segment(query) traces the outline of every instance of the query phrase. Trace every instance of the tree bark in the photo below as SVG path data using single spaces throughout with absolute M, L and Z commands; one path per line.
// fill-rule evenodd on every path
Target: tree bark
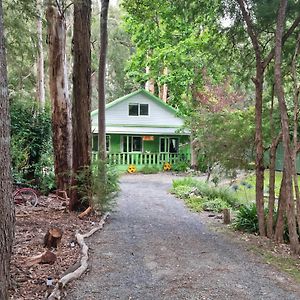
M 168 92 L 168 87 L 166 83 L 165 83 L 159 86 L 159 98 L 163 100 L 166 104 L 167 100 Z M 165 67 L 163 69 L 163 75 L 166 76 L 168 75 L 168 69 L 169 68 Z
M 274 234 L 274 224 L 273 219 L 274 215 L 275 197 L 275 182 L 276 172 L 275 168 L 276 158 L 276 151 L 279 143 L 282 137 L 282 136 L 281 132 L 277 137 L 272 140 L 272 143 L 270 149 L 270 155 L 269 176 L 269 201 L 268 206 L 267 227 L 267 235 L 269 238 L 273 238 Z
M 70 210 L 78 209 L 80 204 L 87 208 L 89 206 L 91 197 L 91 172 L 90 168 L 91 162 L 91 120 L 90 116 L 91 110 L 91 45 L 90 39 L 91 33 L 91 0 L 82 1 L 78 0 L 74 2 L 74 25 L 73 48 L 74 57 L 73 72 L 73 103 L 72 108 L 73 112 L 72 116 L 73 134 L 73 177 L 72 188 L 69 206 Z M 81 199 L 84 199 L 84 203 L 82 203 Z
M 101 161 L 105 161 L 106 157 L 106 137 L 105 114 L 105 106 L 106 102 L 105 97 L 105 82 L 107 47 L 108 34 L 107 31 L 107 22 L 108 14 L 109 0 L 101 0 L 101 6 L 100 29 L 100 56 L 99 60 L 98 83 L 98 102 L 99 100 L 98 109 L 98 137 L 99 149 L 98 156 Z
M 280 242 L 278 243 L 283 243 L 284 241 L 283 237 L 285 224 L 284 220 L 286 207 L 285 191 L 286 186 L 285 185 L 286 177 L 286 173 L 285 169 L 283 169 L 282 178 L 279 196 L 278 202 L 277 217 L 275 231 L 274 237 L 275 241 Z
M 53 135 L 54 161 L 57 189 L 69 191 L 70 179 L 72 160 L 72 147 L 71 124 L 71 106 L 68 89 L 67 67 L 66 60 L 66 28 L 65 19 L 60 10 L 53 6 L 49 5 L 47 8 L 46 15 L 48 23 L 49 64 L 49 71 L 50 93 L 52 105 L 52 121 Z
M 37 12 L 38 16 L 37 23 L 37 44 L 38 48 L 37 67 L 37 99 L 40 104 L 41 108 L 45 108 L 45 84 L 44 63 L 44 56 L 43 43 L 42 22 L 43 9 L 42 8 L 42 0 L 37 0 Z
M 293 172 L 292 155 L 290 144 L 289 127 L 289 121 L 287 111 L 283 86 L 281 66 L 282 62 L 281 56 L 282 54 L 282 40 L 285 21 L 286 10 L 287 4 L 287 0 L 281 0 L 279 6 L 276 29 L 275 40 L 275 52 L 274 56 L 275 60 L 274 71 L 275 82 L 275 86 L 279 103 L 281 120 L 283 140 L 284 158 L 284 166 L 286 173 L 286 177 L 284 182 L 285 188 L 283 196 L 286 200 L 286 209 L 287 219 L 289 231 L 289 237 L 290 241 L 291 249 L 294 253 L 299 253 L 299 242 L 296 227 L 295 209 L 292 185 Z
M 297 39 L 294 55 L 293 57 L 291 71 L 292 71 L 293 85 L 294 93 L 293 97 L 294 103 L 293 120 L 294 122 L 293 127 L 293 158 L 292 156 L 293 162 L 293 179 L 296 198 L 297 219 L 298 229 L 300 225 L 300 195 L 298 182 L 297 165 L 297 157 L 299 145 L 298 140 L 298 134 L 299 112 L 299 98 L 300 88 L 298 80 L 297 68 L 297 64 L 300 48 L 300 34 L 299 32 Z
M 271 96 L 270 120 L 270 133 L 272 140 L 269 152 L 269 200 L 268 205 L 267 228 L 267 236 L 272 239 L 274 235 L 274 216 L 275 196 L 275 186 L 276 168 L 275 170 L 276 164 L 276 152 L 279 142 L 283 138 L 281 133 L 275 137 L 274 120 L 273 118 L 274 106 L 275 87 L 273 83 L 272 87 Z
M 255 114 L 255 120 L 256 128 L 255 133 L 256 155 L 256 201 L 257 211 L 259 223 L 259 231 L 260 235 L 264 236 L 266 235 L 265 226 L 264 203 L 264 193 L 263 195 L 264 187 L 264 173 L 263 150 L 262 120 L 262 104 L 263 100 L 262 97 L 263 91 L 264 71 L 261 64 L 260 55 L 257 55 L 256 64 L 256 76 L 255 81 L 256 91 Z
M 7 300 L 8 298 L 8 289 L 10 281 L 10 262 L 14 232 L 14 207 L 12 197 L 11 163 L 10 160 L 10 129 L 9 106 L 7 76 L 6 54 L 5 52 L 4 37 L 3 18 L 2 1 L 0 1 L 0 299 Z
M 245 4 L 244 0 L 236 0 L 239 5 L 241 12 L 247 27 L 247 31 L 252 43 L 255 54 L 256 62 L 256 76 L 254 80 L 255 86 L 255 124 L 256 128 L 255 133 L 256 157 L 256 168 L 255 166 L 256 174 L 256 201 L 257 211 L 259 226 L 259 231 L 260 235 L 265 236 L 266 234 L 265 226 L 264 205 L 264 197 L 263 193 L 264 187 L 264 174 L 263 151 L 262 119 L 263 88 L 264 78 L 264 66 L 261 53 L 260 45 L 252 23 L 251 18 Z

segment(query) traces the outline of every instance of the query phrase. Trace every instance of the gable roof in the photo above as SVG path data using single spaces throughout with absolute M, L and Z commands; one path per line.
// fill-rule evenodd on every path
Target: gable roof
M 177 114 L 178 112 L 177 110 L 166 103 L 162 100 L 144 89 L 140 89 L 136 91 L 124 96 L 117 99 L 105 105 L 106 109 L 110 108 L 123 101 L 129 98 L 138 94 L 142 94 L 149 98 L 166 109 L 173 113 Z M 98 109 L 95 110 L 91 112 L 91 116 L 98 114 Z

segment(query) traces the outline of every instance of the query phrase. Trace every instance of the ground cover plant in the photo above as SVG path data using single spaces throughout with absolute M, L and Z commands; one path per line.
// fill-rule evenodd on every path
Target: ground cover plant
M 189 177 L 183 179 L 173 180 L 172 192 L 178 197 L 182 199 L 186 202 L 187 206 L 193 210 L 198 212 L 204 210 L 210 211 L 219 212 L 226 208 L 237 209 L 240 205 L 240 203 L 234 192 L 230 188 L 226 187 L 217 187 L 208 183 Z

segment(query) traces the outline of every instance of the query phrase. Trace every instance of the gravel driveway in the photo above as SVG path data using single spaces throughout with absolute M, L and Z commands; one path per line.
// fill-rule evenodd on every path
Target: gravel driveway
M 169 194 L 168 190 L 171 186 L 172 176 L 163 174 L 157 175 L 125 175 L 121 181 L 121 192 L 118 198 L 118 204 L 109 221 L 102 231 L 94 235 L 89 241 L 91 258 L 90 263 L 90 272 L 74 285 L 66 298 L 70 300 L 112 299 L 226 299 L 300 299 L 300 288 L 284 275 L 278 272 L 270 266 L 262 263 L 253 255 L 231 241 L 225 236 L 209 231 L 201 221 L 199 215 L 193 213 L 186 209 L 182 201 Z

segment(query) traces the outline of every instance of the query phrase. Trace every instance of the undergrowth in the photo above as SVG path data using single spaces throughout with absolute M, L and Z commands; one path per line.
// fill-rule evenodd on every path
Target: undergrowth
M 239 207 L 239 203 L 234 193 L 230 189 L 222 187 L 215 187 L 210 184 L 190 177 L 185 178 L 176 180 L 173 180 L 172 192 L 178 197 L 185 200 L 188 207 L 195 211 L 199 212 L 203 210 L 219 212 L 226 208 L 231 208 L 236 209 Z

